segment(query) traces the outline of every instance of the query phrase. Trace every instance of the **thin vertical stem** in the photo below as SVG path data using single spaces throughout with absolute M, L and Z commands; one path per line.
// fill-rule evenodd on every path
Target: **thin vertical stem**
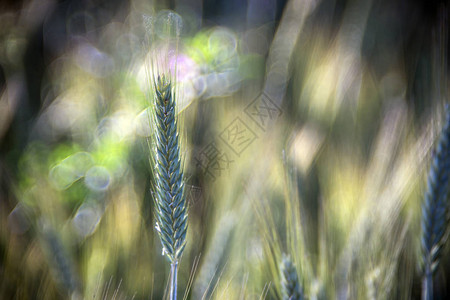
M 170 300 L 176 300 L 177 298 L 177 279 L 178 265 L 178 261 L 176 260 L 171 263 L 170 280 Z
M 429 267 L 430 266 L 427 266 L 424 274 L 422 280 L 422 300 L 432 300 L 433 298 L 433 283 L 432 272 Z

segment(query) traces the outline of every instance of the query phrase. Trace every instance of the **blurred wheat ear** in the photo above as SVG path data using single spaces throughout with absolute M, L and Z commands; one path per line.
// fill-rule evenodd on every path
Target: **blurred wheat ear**
M 433 274 L 439 264 L 440 256 L 447 234 L 448 221 L 447 216 L 450 187 L 450 108 L 447 104 L 446 111 L 446 121 L 437 145 L 436 151 L 432 159 L 431 167 L 428 178 L 427 190 L 422 208 L 422 217 L 421 221 L 422 233 L 421 237 L 422 257 L 424 264 L 424 270 L 422 282 L 422 299 L 426 300 L 433 299 Z
M 56 282 L 63 288 L 71 300 L 82 299 L 81 295 L 82 288 L 79 279 L 69 255 L 65 250 L 62 241 L 54 229 L 43 219 L 41 219 L 39 231 L 42 241 L 45 250 L 51 267 L 53 269 Z
M 298 273 L 289 256 L 283 255 L 281 264 L 280 269 L 281 276 L 282 296 L 282 300 L 302 300 L 304 299 L 302 286 L 299 280 Z
M 184 191 L 184 181 L 183 170 L 180 156 L 181 154 L 176 114 L 176 107 L 175 98 L 172 92 L 172 85 L 169 77 L 163 75 L 154 80 L 155 97 L 154 100 L 154 116 L 153 120 L 155 128 L 154 141 L 154 152 L 155 178 L 154 194 L 156 211 L 155 214 L 157 222 L 156 228 L 160 237 L 163 249 L 163 253 L 168 257 L 171 263 L 170 295 L 170 299 L 176 299 L 177 289 L 177 279 L 178 263 L 185 246 L 187 227 L 187 209 Z

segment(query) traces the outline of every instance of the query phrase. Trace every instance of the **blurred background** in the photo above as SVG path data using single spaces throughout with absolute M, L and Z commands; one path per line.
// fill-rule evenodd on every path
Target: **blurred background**
M 443 108 L 449 93 L 448 32 L 448 1 L 392 0 L 188 0 L 184 1 L 116 0 L 1 0 L 0 9 L 0 299 L 163 299 L 170 271 L 154 227 L 149 138 L 154 130 L 148 119 L 153 94 L 147 75 L 151 63 L 176 75 L 176 89 L 185 161 L 189 222 L 186 250 L 180 263 L 179 294 L 187 299 L 281 299 L 279 268 L 282 252 L 291 255 L 309 299 L 421 299 L 420 216 L 430 157 L 443 122 Z M 435 278 L 435 299 L 447 299 L 450 264 L 448 244 Z

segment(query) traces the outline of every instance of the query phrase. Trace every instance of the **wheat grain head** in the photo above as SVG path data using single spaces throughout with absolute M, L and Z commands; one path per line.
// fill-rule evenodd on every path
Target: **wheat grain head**
M 430 170 L 428 177 L 427 190 L 422 208 L 422 217 L 421 222 L 422 232 L 421 236 L 422 258 L 424 263 L 423 292 L 423 299 L 432 299 L 432 277 L 439 263 L 441 253 L 447 232 L 448 226 L 447 211 L 448 213 L 448 200 L 450 193 L 450 107 L 446 106 L 446 121 L 437 145 L 436 151 L 433 157 Z
M 283 255 L 281 264 L 280 269 L 281 276 L 282 296 L 282 300 L 300 300 L 304 299 L 302 286 L 299 280 L 298 273 L 289 256 Z
M 167 255 L 171 262 L 177 262 L 184 250 L 187 230 L 187 208 L 184 191 L 184 183 L 183 168 L 181 158 L 181 153 L 177 122 L 175 97 L 173 94 L 171 81 L 169 76 L 163 75 L 154 79 L 154 91 L 155 89 L 153 124 L 155 125 L 154 144 L 154 161 L 155 179 L 154 188 L 156 226 L 163 248 L 163 253 Z

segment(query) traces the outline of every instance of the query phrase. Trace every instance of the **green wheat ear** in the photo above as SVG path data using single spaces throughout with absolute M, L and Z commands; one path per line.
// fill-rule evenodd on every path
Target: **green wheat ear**
M 304 299 L 302 286 L 299 281 L 298 273 L 289 256 L 283 255 L 282 262 L 280 268 L 281 277 L 282 293 L 282 300 L 302 300 Z
M 440 258 L 448 227 L 448 222 L 447 215 L 449 203 L 450 189 L 450 108 L 447 104 L 446 111 L 446 123 L 442 131 L 435 153 L 432 160 L 431 167 L 428 177 L 428 183 L 427 190 L 422 207 L 422 218 L 421 222 L 422 232 L 421 240 L 422 252 L 422 257 L 424 261 L 424 272 L 422 282 L 423 295 L 422 299 L 433 299 L 433 274 L 439 263 Z
M 163 253 L 166 254 L 172 263 L 177 263 L 183 252 L 185 245 L 187 226 L 187 209 L 184 191 L 184 179 L 181 158 L 181 153 L 177 123 L 175 98 L 172 92 L 172 85 L 169 77 L 163 75 L 154 80 L 155 97 L 154 98 L 154 115 L 153 121 L 155 125 L 154 151 L 155 181 L 154 195 L 156 210 L 155 216 L 157 221 L 156 226 L 163 248 Z

